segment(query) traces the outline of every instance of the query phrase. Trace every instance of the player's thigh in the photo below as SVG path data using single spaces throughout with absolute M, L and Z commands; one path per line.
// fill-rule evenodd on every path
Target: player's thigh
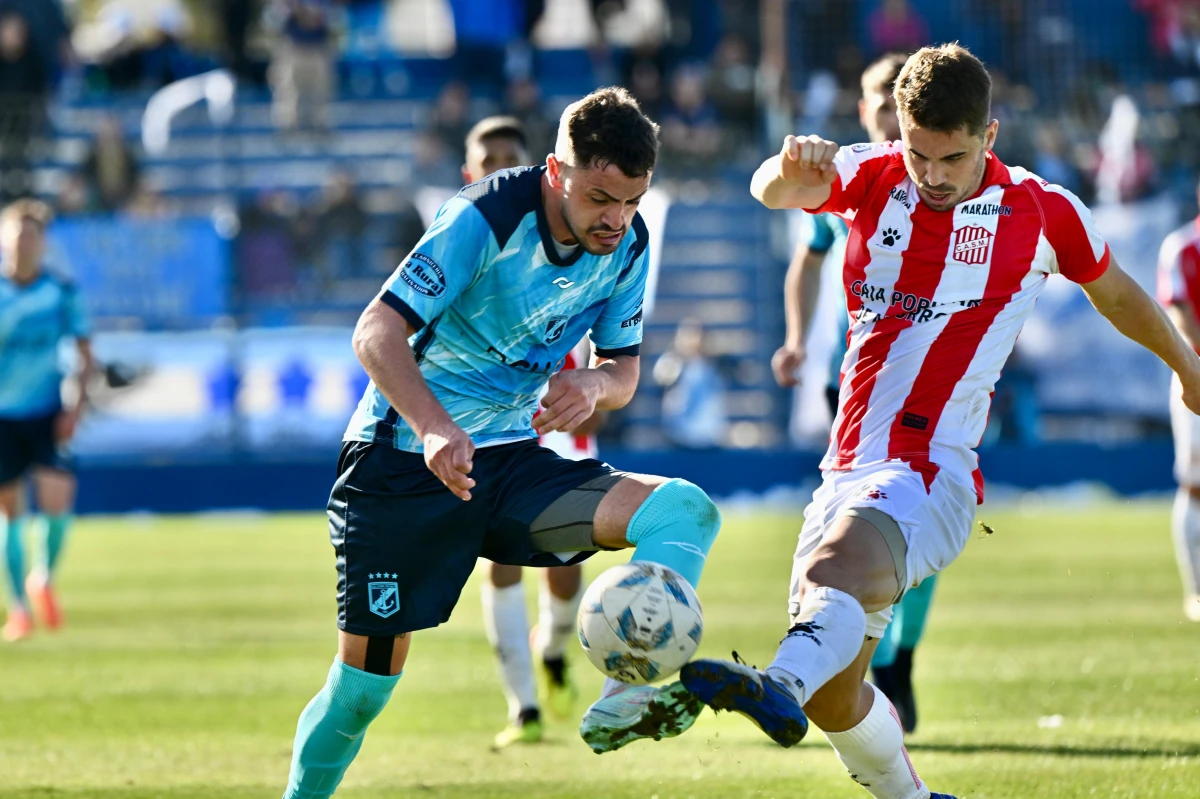
M 578 594 L 582 580 L 582 567 L 578 564 L 543 569 L 543 577 L 552 595 L 563 600 L 570 600 Z
M 819 689 L 805 705 L 804 710 L 810 721 L 825 732 L 840 732 L 848 730 L 859 724 L 870 710 L 874 691 L 864 684 L 866 674 L 878 643 L 878 639 L 866 637 L 862 648 L 853 663 Z
M 437 626 L 448 619 L 480 555 L 488 517 L 488 457 L 476 455 L 477 489 L 470 503 L 456 498 L 428 469 L 421 454 L 398 451 L 389 445 L 350 442 L 343 447 L 338 477 L 330 496 L 328 511 L 330 537 L 337 560 L 338 628 L 345 633 L 366 637 L 388 637 Z
M 640 474 L 628 474 L 606 494 L 596 511 L 594 535 L 597 543 L 607 549 L 618 549 L 630 546 L 626 538 L 629 522 L 655 489 L 671 478 Z
M 890 607 L 901 593 L 901 582 L 904 577 L 896 563 L 906 556 L 904 540 L 897 531 L 888 539 L 888 530 L 895 530 L 896 522 L 882 516 L 869 519 L 854 515 L 841 515 L 832 523 L 819 544 L 806 560 L 801 575 L 804 588 L 817 586 L 836 589 L 855 597 L 869 614 Z
M 614 492 L 623 495 L 628 476 L 594 459 L 574 460 L 565 458 L 533 441 L 527 441 L 495 448 L 503 459 L 503 470 L 497 482 L 489 528 L 483 556 L 500 563 L 546 567 L 558 567 L 579 562 L 600 549 L 625 547 L 623 536 L 620 545 L 609 547 L 596 536 L 597 520 L 602 517 L 600 510 Z

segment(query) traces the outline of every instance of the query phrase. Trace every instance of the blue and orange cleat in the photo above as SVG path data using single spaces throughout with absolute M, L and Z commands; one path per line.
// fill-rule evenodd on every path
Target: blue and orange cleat
M 26 590 L 35 610 L 49 629 L 55 630 L 61 627 L 63 623 L 63 614 L 59 603 L 48 576 L 44 573 L 31 572 L 28 576 L 26 583 Z
M 794 746 L 804 738 L 808 729 L 808 720 L 798 702 L 791 692 L 772 676 L 742 663 L 707 659 L 701 659 L 685 664 L 680 673 L 681 682 L 688 691 L 713 709 L 737 712 L 747 717 L 774 741 L 784 747 Z

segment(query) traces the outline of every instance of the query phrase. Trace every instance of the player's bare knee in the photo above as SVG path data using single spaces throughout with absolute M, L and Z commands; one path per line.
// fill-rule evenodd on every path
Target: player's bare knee
M 13 482 L 0 487 L 0 514 L 2 514 L 7 518 L 13 518 L 20 513 L 20 482 Z
M 522 579 L 522 567 L 498 563 L 490 562 L 486 574 L 491 585 L 497 588 L 506 588 L 520 583 Z
M 1200 485 L 1192 485 L 1190 486 L 1182 486 L 1181 488 L 1186 491 L 1192 500 L 1200 501 Z
M 573 599 L 579 592 L 582 581 L 582 567 L 577 565 L 550 568 L 545 570 L 545 578 L 551 594 L 560 599 L 565 600 Z

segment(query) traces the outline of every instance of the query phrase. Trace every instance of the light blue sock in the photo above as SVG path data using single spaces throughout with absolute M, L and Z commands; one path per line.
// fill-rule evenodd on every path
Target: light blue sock
M 5 565 L 4 572 L 10 596 L 14 602 L 22 607 L 27 607 L 28 603 L 25 588 L 24 549 L 21 533 L 21 519 L 19 517 L 12 519 L 8 519 L 0 527 L 4 532 L 4 557 Z
M 716 505 L 700 488 L 683 479 L 671 479 L 657 487 L 629 520 L 626 539 L 637 547 L 630 561 L 650 561 L 666 566 L 676 571 L 695 588 L 699 582 L 707 555 L 720 529 L 721 517 Z
M 45 515 L 39 524 L 38 530 L 42 553 L 40 565 L 50 577 L 52 577 L 59 559 L 72 518 L 71 514 Z
M 899 633 L 904 613 L 904 600 L 895 606 L 892 619 L 880 640 L 873 655 L 870 665 L 872 669 L 887 668 L 894 664 L 899 646 Z
M 332 795 L 360 748 L 368 726 L 379 714 L 387 703 L 400 677 L 376 675 L 349 666 L 335 659 L 324 687 L 309 703 L 300 716 L 293 751 L 293 756 L 287 789 L 283 799 L 326 799 Z
M 910 590 L 902 600 L 903 614 L 898 625 L 898 648 L 913 650 L 922 638 L 932 601 L 937 581 L 937 574 L 926 579 L 918 586 Z

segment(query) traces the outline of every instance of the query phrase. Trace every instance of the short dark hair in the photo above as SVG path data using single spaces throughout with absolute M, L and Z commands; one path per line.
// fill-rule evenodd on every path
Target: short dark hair
M 892 94 L 897 80 L 908 59 L 908 55 L 898 52 L 893 52 L 882 56 L 867 67 L 861 75 L 861 89 L 864 96 L 870 93 Z
M 524 124 L 514 116 L 489 116 L 476 123 L 467 134 L 465 141 L 465 148 L 468 152 L 475 146 L 491 139 L 499 138 L 510 139 L 516 142 L 525 150 L 528 146 Z
M 569 165 L 583 167 L 615 165 L 628 177 L 640 177 L 651 173 L 655 167 L 659 146 L 659 126 L 645 115 L 634 97 L 622 87 L 607 87 L 595 91 L 566 108 L 561 117 L 555 151 L 557 157 Z
M 920 49 L 909 58 L 896 81 L 894 92 L 898 111 L 921 127 L 937 132 L 948 133 L 965 127 L 973 135 L 982 135 L 990 120 L 991 78 L 982 62 L 965 48 L 956 43 Z
M 18 220 L 31 219 L 38 223 L 44 231 L 54 219 L 54 212 L 48 204 L 40 200 L 32 198 L 22 198 L 9 204 L 0 211 L 0 222 L 6 222 L 14 219 Z

